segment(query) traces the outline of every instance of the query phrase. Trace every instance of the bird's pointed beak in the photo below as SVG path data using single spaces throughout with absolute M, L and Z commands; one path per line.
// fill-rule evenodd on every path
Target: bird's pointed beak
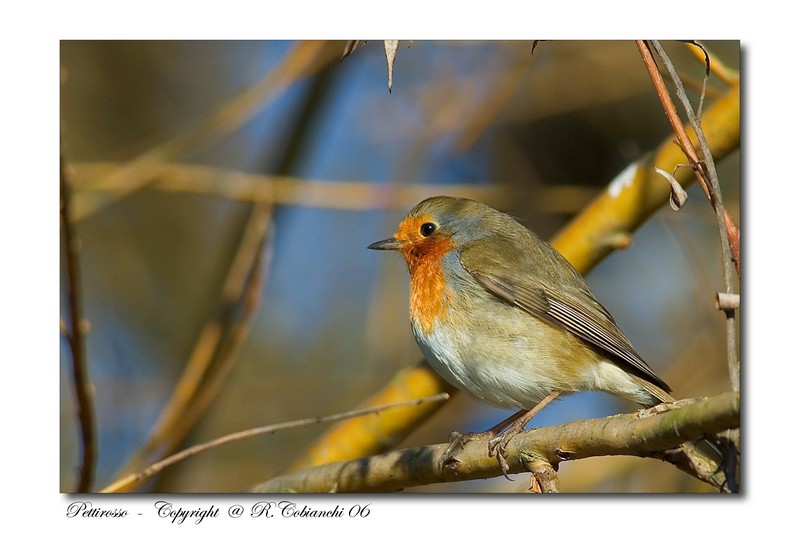
M 402 246 L 402 242 L 394 238 L 390 238 L 384 240 L 373 243 L 368 246 L 369 249 L 378 250 L 400 250 Z

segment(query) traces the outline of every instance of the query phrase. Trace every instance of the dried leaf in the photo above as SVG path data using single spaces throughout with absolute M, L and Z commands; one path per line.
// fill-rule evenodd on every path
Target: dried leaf
M 385 53 L 387 62 L 388 80 L 388 88 L 390 93 L 391 93 L 393 82 L 393 69 L 395 58 L 396 53 L 399 46 L 399 40 L 384 40 Z
M 688 198 L 688 194 L 673 176 L 669 173 L 659 168 L 654 167 L 655 171 L 660 175 L 664 177 L 669 181 L 671 189 L 670 200 L 670 204 L 673 210 L 677 211 L 685 204 Z

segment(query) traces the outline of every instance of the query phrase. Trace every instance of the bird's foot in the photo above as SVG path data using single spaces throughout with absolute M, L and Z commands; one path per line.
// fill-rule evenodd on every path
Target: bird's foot
M 458 463 L 458 459 L 454 455 L 457 449 L 463 449 L 465 444 L 470 441 L 488 438 L 488 448 L 489 456 L 495 456 L 504 475 L 507 479 L 511 480 L 508 475 L 510 469 L 505 457 L 505 449 L 509 441 L 522 430 L 522 427 L 517 428 L 517 424 L 513 424 L 507 430 L 499 434 L 494 431 L 490 430 L 478 433 L 461 434 L 455 431 L 451 433 L 447 450 L 441 456 L 438 463 L 439 469 L 443 471 L 447 468 L 452 468 Z
M 524 426 L 519 426 L 515 423 L 510 426 L 507 430 L 489 440 L 489 455 L 496 457 L 499 465 L 504 476 L 507 479 L 511 480 L 508 474 L 510 469 L 505 456 L 505 451 L 506 447 L 512 438 L 521 432 Z
M 476 433 L 462 434 L 455 431 L 451 433 L 447 450 L 441 456 L 438 463 L 439 469 L 443 471 L 448 467 L 452 468 L 458 463 L 458 459 L 453 455 L 457 448 L 462 450 L 465 444 L 472 440 L 477 440 L 490 437 L 492 438 L 497 435 L 494 431 L 489 430 L 484 432 Z
M 454 451 L 459 447 L 463 449 L 465 442 L 489 437 L 489 456 L 495 456 L 504 476 L 510 480 L 508 474 L 510 469 L 505 457 L 505 449 L 511 439 L 522 431 L 527 423 L 544 407 L 559 396 L 559 391 L 553 391 L 546 396 L 531 409 L 527 411 L 521 410 L 488 430 L 480 433 L 472 433 L 465 435 L 455 432 L 451 433 L 449 446 L 438 462 L 439 468 L 442 472 L 448 467 L 452 468 L 458 463 L 458 459 L 453 456 Z

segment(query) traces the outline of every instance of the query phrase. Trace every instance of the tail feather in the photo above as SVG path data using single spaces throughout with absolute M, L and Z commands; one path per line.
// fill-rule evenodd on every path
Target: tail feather
M 658 386 L 636 375 L 630 374 L 631 377 L 654 398 L 653 402 L 649 404 L 643 404 L 647 407 L 652 407 L 660 403 L 672 403 L 676 401 L 675 398 Z

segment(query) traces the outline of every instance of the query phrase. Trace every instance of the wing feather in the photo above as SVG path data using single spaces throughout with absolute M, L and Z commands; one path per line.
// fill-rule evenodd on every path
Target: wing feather
M 476 261 L 472 260 L 469 254 L 462 254 L 461 263 L 479 284 L 501 299 L 522 309 L 537 318 L 564 328 L 580 338 L 600 349 L 612 359 L 616 359 L 635 374 L 669 392 L 669 387 L 638 354 L 616 324 L 612 316 L 594 297 L 582 281 L 575 283 L 573 278 L 567 278 L 572 282 L 557 288 L 546 283 L 536 281 L 530 276 L 511 271 L 497 262 L 480 260 L 480 268 L 475 267 Z

